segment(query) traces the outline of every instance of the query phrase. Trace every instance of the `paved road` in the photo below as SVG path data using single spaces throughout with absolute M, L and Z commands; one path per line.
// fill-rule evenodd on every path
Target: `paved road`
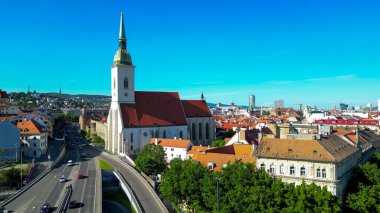
M 143 181 L 140 176 L 134 172 L 133 173 L 131 168 L 126 166 L 126 163 L 118 159 L 111 157 L 106 154 L 102 153 L 97 157 L 103 160 L 110 164 L 113 168 L 119 170 L 121 174 L 125 177 L 127 181 L 131 186 L 136 194 L 137 198 L 140 202 L 144 211 L 148 213 L 152 213 L 167 212 L 163 208 L 159 201 L 154 195 L 154 193 L 146 183 L 144 179 Z
M 69 146 L 60 166 L 54 169 L 37 183 L 13 201 L 6 206 L 7 209 L 16 212 L 39 212 L 40 207 L 46 202 L 52 206 L 53 211 L 58 207 L 60 199 L 65 192 L 65 188 L 72 183 L 73 189 L 73 193 L 72 198 L 83 204 L 82 208 L 70 210 L 69 212 L 87 212 L 92 213 L 96 211 L 94 210 L 95 204 L 95 164 L 89 151 L 89 158 L 83 159 L 79 158 L 79 153 L 76 147 L 77 131 L 73 127 L 68 130 L 68 137 L 66 141 L 69 145 L 74 144 L 74 146 Z M 64 174 L 67 179 L 66 183 L 59 183 L 59 177 Z M 76 180 L 78 172 L 88 176 L 84 179 Z M 72 166 L 67 166 L 66 164 L 68 160 L 73 160 L 76 164 Z M 88 153 L 84 148 L 83 152 Z

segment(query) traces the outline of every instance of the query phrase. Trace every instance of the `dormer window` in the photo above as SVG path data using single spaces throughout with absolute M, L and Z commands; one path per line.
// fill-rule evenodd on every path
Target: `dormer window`
M 207 168 L 211 170 L 215 168 L 214 167 L 217 165 L 213 162 L 209 162 L 207 165 Z
M 128 89 L 128 79 L 126 76 L 124 79 L 124 88 L 127 89 Z

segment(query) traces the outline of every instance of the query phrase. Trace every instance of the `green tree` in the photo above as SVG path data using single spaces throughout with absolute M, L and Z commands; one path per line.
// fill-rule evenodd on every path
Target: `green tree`
M 352 210 L 356 212 L 380 212 L 380 185 L 378 185 L 366 186 L 362 185 L 357 193 L 353 193 L 349 195 L 348 194 L 347 201 L 348 207 Z
M 213 142 L 212 140 L 211 146 L 214 147 L 219 147 L 224 146 L 226 142 L 223 140 L 214 140 Z
M 147 175 L 158 174 L 162 173 L 166 168 L 165 152 L 163 148 L 160 146 L 153 144 L 148 144 L 144 146 L 143 150 L 137 157 L 135 161 L 136 167 Z

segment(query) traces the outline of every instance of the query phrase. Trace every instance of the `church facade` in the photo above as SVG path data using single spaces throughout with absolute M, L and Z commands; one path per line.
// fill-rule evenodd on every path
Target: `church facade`
M 111 95 L 112 99 L 107 121 L 107 130 L 105 136 L 105 149 L 110 152 L 118 155 L 134 157 L 140 152 L 144 146 L 150 142 L 151 138 L 175 138 L 190 139 L 190 132 L 192 127 L 197 126 L 197 132 L 198 137 L 194 140 L 196 144 L 209 145 L 215 137 L 215 128 L 212 116 L 202 95 L 202 100 L 181 100 L 177 92 L 163 92 L 135 91 L 135 67 L 132 62 L 131 56 L 126 46 L 126 38 L 124 26 L 123 14 L 121 14 L 119 38 L 118 41 L 119 47 L 114 57 L 114 61 L 111 67 Z

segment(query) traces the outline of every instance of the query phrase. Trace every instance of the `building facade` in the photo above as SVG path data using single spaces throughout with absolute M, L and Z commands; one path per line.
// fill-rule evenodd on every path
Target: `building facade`
M 320 140 L 297 140 L 277 139 L 263 138 L 257 150 L 257 169 L 263 169 L 273 176 L 278 177 L 284 182 L 292 184 L 299 185 L 304 181 L 308 184 L 313 183 L 319 186 L 324 187 L 334 195 L 341 196 L 346 187 L 351 174 L 352 168 L 356 166 L 360 160 L 361 156 L 361 150 L 335 136 L 331 136 Z
M 48 141 L 48 133 L 45 131 L 43 129 L 38 123 L 33 120 L 27 120 L 29 121 L 25 121 L 17 123 L 17 127 L 20 129 L 21 147 L 24 153 L 24 156 L 29 157 L 41 157 L 39 156 L 44 155 L 47 153 Z

